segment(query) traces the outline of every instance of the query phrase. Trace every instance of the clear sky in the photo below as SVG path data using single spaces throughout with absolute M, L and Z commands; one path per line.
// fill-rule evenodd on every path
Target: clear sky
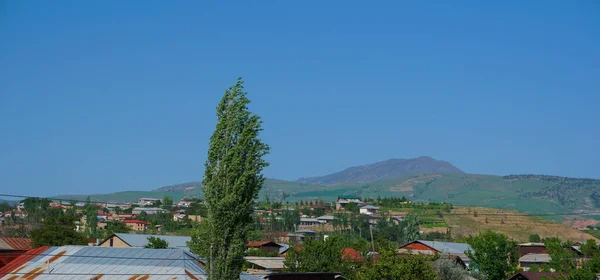
M 254 1 L 0 1 L 0 189 L 4 192 L 31 195 L 47 195 L 153 189 L 165 185 L 201 179 L 208 141 L 216 123 L 215 108 L 225 89 L 241 76 L 245 79 L 252 110 L 264 118 L 264 140 L 271 145 L 270 166 L 264 173 L 269 177 L 287 179 L 328 174 L 350 166 L 399 157 L 404 158 L 425 155 L 449 161 L 466 172 L 488 174 L 535 173 L 600 178 L 600 1 L 559 1 Z

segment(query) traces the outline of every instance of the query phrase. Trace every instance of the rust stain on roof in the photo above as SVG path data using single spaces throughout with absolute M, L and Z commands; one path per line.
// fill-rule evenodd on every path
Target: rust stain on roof
M 186 269 L 187 270 L 184 270 L 187 276 L 188 276 L 193 280 L 200 280 L 192 274 Z
M 66 250 L 64 250 L 60 252 L 56 255 L 51 258 L 51 259 L 47 262 L 52 263 L 57 260 L 62 256 L 65 254 L 66 254 Z
M 137 274 L 133 276 L 128 279 L 129 280 L 136 280 L 136 278 L 140 275 Z
M 7 279 L 10 280 L 14 280 L 20 277 L 16 275 L 14 276 L 13 276 Z
M 42 267 L 38 267 L 32 270 L 33 271 L 28 272 L 23 275 L 23 278 L 26 279 L 31 280 L 29 279 L 34 279 L 38 276 L 45 271 Z
M 28 251 L 22 255 L 16 258 L 12 261 L 0 269 L 0 278 L 4 277 L 4 276 L 9 274 L 16 273 L 22 269 L 23 269 L 25 264 L 40 254 L 44 252 L 50 248 L 50 246 L 44 246 L 42 247 L 36 248 Z
M 148 274 L 144 275 L 144 276 L 137 279 L 138 280 L 146 280 L 150 278 L 150 276 L 151 275 Z
M 105 275 L 103 274 L 98 274 L 98 275 L 92 278 L 91 280 L 99 280 Z

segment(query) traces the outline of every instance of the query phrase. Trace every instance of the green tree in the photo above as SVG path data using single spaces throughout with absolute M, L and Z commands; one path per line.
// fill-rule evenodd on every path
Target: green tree
M 440 280 L 465 280 L 469 279 L 469 274 L 467 270 L 466 270 L 456 262 L 456 260 L 447 255 L 443 255 L 436 259 L 433 264 Z
M 66 215 L 57 218 L 55 217 L 47 217 L 42 226 L 31 231 L 32 247 L 36 248 L 42 246 L 52 246 L 75 245 L 87 245 L 87 240 L 84 235 L 75 231 L 75 217 Z
M 0 203 L 0 212 L 4 212 L 12 209 L 12 206 L 7 202 L 5 201 Z
M 588 239 L 585 244 L 581 245 L 580 249 L 581 249 L 582 254 L 586 257 L 599 257 L 600 255 L 600 248 L 594 239 Z
M 467 251 L 466 253 L 478 269 L 487 276 L 489 280 L 497 280 L 506 279 L 508 275 L 514 272 L 518 261 L 518 249 L 515 241 L 508 238 L 506 235 L 489 231 L 487 231 L 476 236 L 469 236 L 466 240 L 468 244 L 472 247 L 474 251 Z
M 168 196 L 164 196 L 162 201 L 163 207 L 164 209 L 171 210 L 173 207 L 173 200 L 172 198 Z
M 541 237 L 537 234 L 533 234 L 529 236 L 529 242 L 534 242 L 536 243 L 541 242 Z
M 98 217 L 97 215 L 98 209 L 97 205 L 91 203 L 89 195 L 86 200 L 86 203 L 84 207 L 85 215 L 86 215 L 85 230 L 86 236 L 89 238 L 98 238 L 97 226 L 98 222 Z
M 408 280 L 418 279 L 429 280 L 438 279 L 430 257 L 419 255 L 408 255 L 400 257 L 399 258 L 393 250 L 381 252 L 378 262 L 369 262 L 365 265 L 359 268 L 356 274 L 352 279 L 371 280 L 389 279 Z
M 286 271 L 295 272 L 334 272 L 347 271 L 349 268 L 348 264 L 342 258 L 342 251 L 344 243 L 340 237 L 336 236 L 331 236 L 324 240 L 308 239 L 302 244 L 302 248 L 299 250 L 288 250 L 284 263 Z
M 148 240 L 148 244 L 145 245 L 145 248 L 162 249 L 167 249 L 168 247 L 168 242 L 162 239 L 157 237 L 152 236 L 147 238 Z
M 558 238 L 549 238 L 545 240 L 545 246 L 551 258 L 549 265 L 551 268 L 558 272 L 570 272 L 574 271 L 576 267 L 575 254 L 564 246 Z
M 114 221 L 109 221 L 107 224 L 107 230 L 106 234 L 109 235 L 113 234 L 114 233 L 128 233 L 130 230 L 130 228 L 123 222 L 116 220 L 112 220 Z
M 346 210 L 352 212 L 350 213 L 358 214 L 360 210 L 360 206 L 357 203 L 351 202 L 347 204 L 346 205 L 344 208 Z
M 141 211 L 140 213 L 136 215 L 136 218 L 142 221 L 148 221 L 149 217 L 148 215 L 145 211 Z
M 204 176 L 202 185 L 207 207 L 207 216 L 200 225 L 192 237 L 191 247 L 194 252 L 208 259 L 208 269 L 210 279 L 238 279 L 244 262 L 243 257 L 246 250 L 245 246 L 248 231 L 252 222 L 251 215 L 253 211 L 254 202 L 264 182 L 262 170 L 269 165 L 263 158 L 269 152 L 269 147 L 259 139 L 259 134 L 262 129 L 262 122 L 259 116 L 251 113 L 247 107 L 250 102 L 243 90 L 243 82 L 241 78 L 235 84 L 226 91 L 217 108 L 217 125 L 210 141 Z

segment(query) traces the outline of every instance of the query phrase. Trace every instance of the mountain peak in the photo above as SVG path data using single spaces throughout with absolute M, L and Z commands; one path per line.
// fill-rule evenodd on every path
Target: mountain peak
M 369 182 L 378 180 L 405 176 L 407 175 L 429 173 L 454 173 L 463 174 L 463 171 L 446 161 L 437 160 L 428 156 L 421 156 L 421 157 L 409 159 L 395 158 L 370 164 L 351 167 L 339 172 L 319 177 L 301 178 L 296 181 L 298 182 L 312 184 L 333 185 L 337 184 Z

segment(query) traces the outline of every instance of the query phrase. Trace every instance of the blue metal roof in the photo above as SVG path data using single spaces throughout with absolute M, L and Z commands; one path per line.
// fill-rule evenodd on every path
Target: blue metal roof
M 25 276 L 29 273 L 39 273 L 36 278 L 42 280 L 53 279 L 89 279 L 101 275 L 102 279 L 128 279 L 136 275 L 142 277 L 149 276 L 145 279 L 193 279 L 190 275 L 198 279 L 206 279 L 206 272 L 195 255 L 181 249 L 158 249 L 79 246 L 63 246 L 59 247 L 51 247 L 47 250 L 5 276 L 1 279 L 8 279 L 14 276 Z
M 430 247 L 438 251 L 443 253 L 458 254 L 464 254 L 466 250 L 467 251 L 472 251 L 474 252 L 473 248 L 468 244 L 463 243 L 445 242 L 431 241 L 421 240 L 417 240 L 417 241 Z

